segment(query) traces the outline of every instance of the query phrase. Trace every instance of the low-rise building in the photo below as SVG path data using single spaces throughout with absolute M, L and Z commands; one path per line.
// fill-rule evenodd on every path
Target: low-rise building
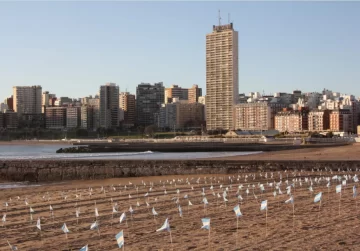
M 236 130 L 266 130 L 273 129 L 271 125 L 271 108 L 269 103 L 265 102 L 255 102 L 253 103 L 245 103 L 237 104 L 234 109 L 235 115 L 235 126 Z
M 286 111 L 278 112 L 275 117 L 275 130 L 277 130 L 280 132 L 300 132 L 308 130 L 308 111 L 304 110 L 296 110 L 294 111 Z
M 163 104 L 160 109 L 158 126 L 161 128 L 168 128 L 172 130 L 174 129 L 178 130 L 180 129 L 197 127 L 200 128 L 205 123 L 204 110 L 204 105 L 199 103 L 189 103 L 186 101 L 182 101 L 176 98 L 174 98 L 171 103 Z

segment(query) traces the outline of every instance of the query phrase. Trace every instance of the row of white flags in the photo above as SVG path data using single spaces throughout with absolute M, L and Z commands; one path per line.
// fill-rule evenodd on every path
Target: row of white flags
M 342 183 L 343 186 L 346 186 L 348 180 L 352 178 L 354 182 L 360 182 L 356 174 L 352 177 L 349 175 L 342 175 L 344 176 L 336 175 L 331 178 L 329 177 L 323 177 L 317 178 L 317 176 L 314 180 L 311 178 L 304 178 L 304 182 L 310 182 L 310 186 L 309 188 L 310 192 L 313 192 L 313 187 L 312 189 L 313 181 L 319 184 L 320 180 L 324 180 L 328 181 L 327 187 L 331 186 L 330 185 L 330 180 L 336 180 Z M 291 192 L 291 187 L 295 187 L 295 183 L 299 183 L 302 187 L 302 179 L 296 179 L 291 180 L 294 182 L 286 188 L 289 195 Z M 280 182 L 268 183 L 266 184 L 270 187 L 274 187 L 274 184 L 279 191 L 279 194 L 283 194 L 280 189 L 281 179 Z M 258 186 L 263 194 L 265 190 L 264 184 L 259 183 Z M 226 194 L 227 196 L 228 187 L 226 187 L 223 196 L 225 202 L 227 201 Z M 149 191 L 143 196 L 148 197 L 150 192 L 152 191 L 152 187 L 150 187 Z M 248 188 L 246 189 L 246 193 L 248 196 L 250 192 L 249 190 L 250 184 L 248 184 Z M 243 185 L 239 185 L 238 193 L 243 187 Z M 29 205 L 27 198 L 25 198 L 25 205 Z M 6 208 L 10 205 L 6 201 L 4 204 Z M 30 213 L 34 213 L 34 211 L 30 206 Z M 202 194 L 205 195 L 205 188 L 203 188 Z M 179 189 L 176 190 L 177 194 L 181 193 Z M 103 186 L 100 191 L 106 191 Z M 76 191 L 75 197 L 78 198 L 79 196 Z M 50 211 L 54 211 L 51 205 L 50 206 Z M 98 212 L 95 212 L 97 218 L 99 216 Z M 210 190 L 214 189 L 213 185 L 211 185 Z M 186 181 L 190 186 L 190 183 L 187 178 Z M 254 191 L 255 186 L 253 183 L 252 187 Z M 289 184 L 288 179 L 284 183 Z M 116 190 L 114 186 L 112 185 L 113 190 Z M 92 187 L 88 189 L 92 192 Z M 232 179 L 229 175 L 229 180 L 233 180 Z M 129 199 L 132 198 L 129 193 Z M 199 179 L 195 182 L 199 183 Z M 220 185 L 220 189 L 222 189 L 222 185 Z M 187 198 L 186 194 L 183 198 Z M 267 177 L 267 172 L 264 176 Z M 246 174 L 245 178 L 249 177 Z M 232 183 L 229 187 L 232 188 Z M 139 187 L 136 187 L 137 192 Z M 165 189 L 164 194 L 167 194 Z M 242 198 L 240 194 L 238 197 Z M 148 202 L 145 203 L 149 206 Z M 239 181 L 239 175 L 237 179 Z M 218 193 L 218 197 L 222 197 L 219 195 Z M 17 199 L 20 199 L 19 195 Z M 68 196 L 64 196 L 65 199 Z M 175 179 L 172 180 L 175 182 Z M 192 186 L 192 190 L 194 189 Z M 114 212 L 116 211 L 114 208 Z M 262 176 L 262 174 L 259 175 Z M 169 181 L 166 182 L 169 183 Z M 45 198 L 45 196 L 42 197 Z M 157 198 L 154 199 L 157 200 Z M 11 202 L 11 197 L 10 200 Z M 205 179 L 206 182 L 206 178 Z M 165 184 L 164 187 L 165 188 Z
M 123 231 L 122 231 L 116 235 L 116 239 L 118 244 L 120 248 L 124 245 L 124 238 Z M 210 218 L 203 218 L 202 221 L 203 225 L 204 226 L 200 227 L 205 229 L 210 230 Z M 161 231 L 165 230 L 170 231 L 170 226 L 167 218 L 162 227 L 155 231 Z M 346 179 L 342 183 L 336 186 L 336 193 L 342 193 L 342 186 L 346 186 Z M 238 217 L 242 216 L 239 205 L 238 205 L 233 208 L 237 218 Z M 314 203 L 321 202 L 322 196 L 322 191 L 314 197 Z M 267 210 L 267 200 L 262 201 L 260 206 L 260 210 Z M 99 227 L 96 220 L 90 227 L 91 230 L 98 229 Z M 61 229 L 66 234 L 70 232 L 65 223 L 64 223 Z M 126 219 L 126 214 L 122 213 L 120 217 L 120 224 Z M 39 217 L 35 226 L 41 231 L 41 226 L 40 219 Z M 294 199 L 292 194 L 289 199 L 284 202 L 286 203 L 294 203 Z M 353 197 L 357 197 L 357 189 L 355 185 L 353 187 Z M 180 204 L 178 207 L 180 217 L 182 217 L 182 210 Z M 87 245 L 80 249 L 82 251 L 88 251 L 88 245 Z M 203 199 L 204 206 L 205 205 L 209 204 L 205 196 Z M 153 206 L 152 213 L 154 216 L 158 215 Z M 95 216 L 99 217 L 98 209 L 95 207 Z M 76 216 L 79 217 L 80 210 L 76 208 Z M 6 214 L 4 214 L 2 220 L 4 224 L 6 221 Z M 292 184 L 286 188 L 289 191 L 291 191 L 291 187 L 295 185 Z M 225 189 L 223 196 L 225 201 L 227 193 Z M 30 206 L 30 214 L 33 214 L 35 212 Z M 132 207 L 130 205 L 129 212 L 133 213 Z M 118 211 L 113 206 L 113 213 Z M 50 206 L 50 211 L 54 211 L 51 205 Z M 189 198 L 186 194 L 183 198 Z M 203 196 L 205 191 L 203 187 Z M 6 207 L 8 206 L 8 203 L 5 203 Z M 189 205 L 192 205 L 190 201 L 189 200 Z M 327 186 L 329 188 L 330 181 Z M 177 189 L 177 193 L 179 193 L 179 189 Z M 16 248 L 11 250 L 17 250 Z

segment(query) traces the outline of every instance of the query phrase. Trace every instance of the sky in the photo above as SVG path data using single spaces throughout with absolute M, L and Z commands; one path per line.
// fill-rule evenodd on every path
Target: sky
M 228 12 L 235 28 L 239 33 L 239 93 L 247 93 L 253 91 L 268 94 L 275 92 L 291 92 L 297 88 L 307 92 L 328 89 L 360 97 L 360 2 L 194 2 L 58 2 L 43 2 L 0 2 L 0 101 L 12 94 L 12 86 L 41 85 L 44 90 L 57 95 L 78 98 L 97 94 L 99 86 L 109 82 L 117 83 L 122 91 L 136 92 L 136 86 L 142 82 L 150 83 L 163 82 L 165 86 L 176 84 L 185 88 L 197 83 L 206 92 L 205 38 L 212 30 L 212 25 L 218 24 L 218 10 L 220 10 L 222 24 L 228 23 Z

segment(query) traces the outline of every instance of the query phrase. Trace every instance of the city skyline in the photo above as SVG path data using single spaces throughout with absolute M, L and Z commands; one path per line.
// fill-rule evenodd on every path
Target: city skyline
M 360 20 L 356 15 L 360 7 L 360 3 L 350 2 L 346 3 L 334 2 L 321 3 L 317 2 L 263 2 L 199 3 L 183 2 L 127 3 L 121 2 L 89 3 L 12 3 L 0 3 L 0 25 L 4 39 L 0 41 L 0 52 L 5 60 L 0 60 L 0 66 L 3 71 L 0 77 L 0 91 L 2 100 L 11 95 L 11 87 L 19 86 L 41 85 L 44 90 L 61 96 L 82 97 L 95 94 L 99 86 L 107 82 L 113 82 L 120 86 L 120 92 L 127 91 L 135 94 L 136 86 L 142 82 L 148 83 L 163 82 L 165 86 L 176 85 L 187 87 L 197 84 L 206 93 L 205 82 L 205 35 L 211 31 L 212 25 L 218 25 L 217 12 L 220 8 L 222 15 L 222 24 L 227 23 L 227 12 L 232 13 L 230 18 L 239 34 L 239 93 L 255 91 L 270 93 L 280 90 L 287 92 L 297 89 L 308 91 L 327 89 L 334 89 L 360 96 L 360 88 L 357 83 L 360 76 L 358 71 L 360 51 L 358 47 L 360 37 L 356 25 Z

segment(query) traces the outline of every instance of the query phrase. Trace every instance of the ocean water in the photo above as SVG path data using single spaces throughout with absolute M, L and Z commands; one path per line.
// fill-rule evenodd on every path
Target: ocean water
M 150 160 L 161 159 L 165 160 L 180 159 L 198 159 L 220 157 L 225 157 L 243 155 L 256 154 L 261 152 L 180 152 L 174 153 L 154 152 L 150 151 L 140 152 L 112 153 L 80 153 L 70 154 L 68 153 L 56 154 L 56 149 L 70 147 L 71 145 L 49 145 L 43 144 L 45 145 L 0 145 L 0 159 L 15 159 L 19 160 L 24 159 L 34 159 L 32 160 L 41 159 L 54 159 L 52 160 L 61 159 L 108 159 L 122 159 L 127 160 L 131 159 L 142 160 Z

